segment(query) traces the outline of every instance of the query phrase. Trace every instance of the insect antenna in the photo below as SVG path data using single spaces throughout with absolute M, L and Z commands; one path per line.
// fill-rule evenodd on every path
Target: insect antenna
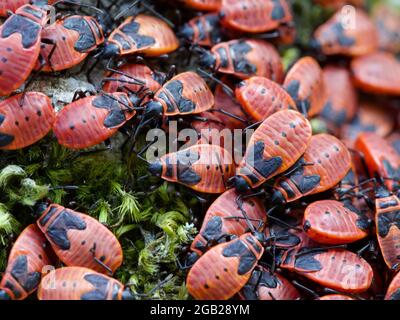
M 122 17 L 129 11 L 134 7 L 141 1 L 139 0 L 134 1 L 131 5 L 130 5 L 126 8 L 117 14 L 113 19 L 115 21 L 119 20 Z
M 56 2 L 52 5 L 55 7 L 61 4 L 63 4 L 73 6 L 77 6 L 91 9 L 95 11 L 101 15 L 104 16 L 107 14 L 102 10 L 95 6 L 78 2 L 73 1 L 69 0 L 60 0 Z
M 150 298 L 151 298 L 152 294 L 158 290 L 171 280 L 173 278 L 173 274 L 169 274 L 165 279 L 161 281 L 148 292 L 146 293 L 135 293 L 134 295 L 139 297 Z
M 143 7 L 162 20 L 173 29 L 175 29 L 175 25 L 168 19 L 164 16 L 158 12 L 151 6 L 145 1 L 143 0 L 139 0 L 139 1 Z
M 170 27 L 174 29 L 175 25 L 168 19 L 164 16 L 158 12 L 144 0 L 137 0 L 134 2 L 125 9 L 123 10 L 118 14 L 114 17 L 114 21 L 116 21 L 122 17 L 134 7 L 138 5 L 138 4 L 142 5 L 145 9 L 149 11 L 155 16 L 162 20 Z
M 268 218 L 269 219 L 277 223 L 287 227 L 290 229 L 300 231 L 302 231 L 302 229 L 298 227 L 292 225 L 272 215 L 271 214 L 274 209 L 276 209 L 276 206 L 275 206 L 266 213 Z
M 239 195 L 235 200 L 242 214 L 245 219 L 248 226 L 252 233 L 254 234 L 256 231 L 248 216 L 243 207 L 243 202 L 242 195 Z
M 197 68 L 197 71 L 203 75 L 204 76 L 221 85 L 225 93 L 229 95 L 230 97 L 234 97 L 234 92 L 230 87 L 220 80 L 210 73 L 201 68 Z
M 197 68 L 197 71 L 203 75 L 204 76 L 210 79 L 220 85 L 225 93 L 231 98 L 235 101 L 237 101 L 235 97 L 234 91 L 227 85 L 223 82 L 210 73 L 201 68 Z M 237 120 L 243 123 L 248 124 L 248 121 L 242 118 L 222 109 L 212 109 L 209 111 L 214 112 L 219 112 Z
M 303 255 L 315 252 L 322 252 L 326 250 L 333 249 L 347 249 L 347 245 L 345 244 L 343 245 L 338 245 L 322 247 L 311 248 L 307 248 L 304 250 L 299 252 L 294 256 L 297 258 Z

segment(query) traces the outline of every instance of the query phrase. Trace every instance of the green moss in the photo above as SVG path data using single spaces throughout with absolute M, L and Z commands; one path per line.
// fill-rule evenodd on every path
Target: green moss
M 132 155 L 128 157 L 117 147 L 109 151 L 93 152 L 73 152 L 62 147 L 49 137 L 43 140 L 36 145 L 23 151 L 9 152 L 2 152 L 0 163 L 0 250 L 0 270 L 4 270 L 10 235 L 17 234 L 24 227 L 35 222 L 34 207 L 36 203 L 49 199 L 54 202 L 89 214 L 108 226 L 116 235 L 122 243 L 124 254 L 124 263 L 115 276 L 138 293 L 150 293 L 152 298 L 173 299 L 186 297 L 181 288 L 185 275 L 180 272 L 176 262 L 178 258 L 182 258 L 183 247 L 189 243 L 195 234 L 195 229 L 189 224 L 192 218 L 188 209 L 192 201 L 191 195 L 178 198 L 170 195 L 175 193 L 175 187 L 165 183 L 153 191 L 149 191 L 154 183 L 154 179 L 144 179 L 138 183 L 137 177 L 143 176 L 146 171 L 145 164 Z M 168 282 L 156 290 L 152 290 L 163 279 L 170 274 L 174 275 Z

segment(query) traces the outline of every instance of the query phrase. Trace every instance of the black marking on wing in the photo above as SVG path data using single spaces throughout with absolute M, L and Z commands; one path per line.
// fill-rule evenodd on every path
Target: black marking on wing
M 54 244 L 58 246 L 62 250 L 69 250 L 71 245 L 67 234 L 68 230 L 86 230 L 86 225 L 85 221 L 80 218 L 77 214 L 70 210 L 65 209 L 54 219 L 47 229 L 46 234 Z
M 380 237 L 385 238 L 389 232 L 389 231 L 392 226 L 396 226 L 400 231 L 400 210 L 384 213 L 379 214 L 378 219 L 378 230 L 377 230 Z
M 196 109 L 196 104 L 192 101 L 183 97 L 182 95 L 183 91 L 183 85 L 181 81 L 177 80 L 172 80 L 174 81 L 171 81 L 165 85 L 164 90 L 168 90 L 173 98 L 174 98 L 176 104 L 180 112 L 185 113 L 191 112 Z
M 274 7 L 271 13 L 271 18 L 274 20 L 280 20 L 284 18 L 285 16 L 285 12 L 283 7 L 281 3 L 281 0 L 273 0 Z
M 173 174 L 173 166 L 170 162 L 170 158 L 168 156 L 165 161 L 166 170 L 165 171 L 165 177 L 170 178 L 172 178 Z
M 300 164 L 300 168 L 293 173 L 290 177 L 290 180 L 295 184 L 299 191 L 303 194 L 305 194 L 309 192 L 319 185 L 320 181 L 320 176 L 318 175 L 305 176 L 304 173 L 304 167 Z M 300 163 L 303 161 L 301 158 Z
M 63 24 L 66 29 L 73 30 L 79 33 L 79 37 L 77 41 L 74 46 L 74 49 L 79 52 L 85 52 L 92 48 L 92 47 L 96 45 L 96 39 L 90 26 L 86 20 L 82 17 L 70 17 L 66 18 Z
M 8 134 L 2 133 L 0 131 L 0 147 L 4 147 L 10 144 L 14 141 L 14 136 Z M 0 114 L 0 128 L 5 119 L 5 115 Z
M 300 81 L 298 80 L 291 80 L 287 86 L 286 85 L 286 90 L 291 97 L 296 100 L 298 97 L 300 86 Z
M 366 231 L 369 229 L 370 223 L 368 218 L 366 215 L 351 204 L 350 201 L 345 201 L 344 203 L 344 207 L 348 210 L 357 214 L 358 218 L 356 221 L 356 226 L 360 229 L 364 231 Z
M 396 290 L 389 298 L 389 300 L 400 300 L 400 288 Z
M 392 145 L 394 149 L 395 149 L 398 154 L 400 154 L 400 139 L 396 139 L 395 141 L 392 141 Z
M 289 199 L 293 198 L 296 195 L 294 191 L 288 183 L 284 180 L 283 180 L 279 182 L 280 187 L 282 187 L 282 189 L 286 192 Z
M 140 24 L 134 21 L 133 21 L 121 27 L 121 31 L 129 37 L 134 42 L 137 49 L 141 49 L 142 48 L 151 46 L 155 44 L 155 39 L 152 37 L 139 34 L 138 33 L 140 28 Z
M 345 123 L 347 115 L 346 109 L 344 108 L 336 112 L 334 111 L 332 106 L 332 102 L 329 100 L 325 105 L 321 113 L 321 116 L 325 119 L 337 126 L 339 126 Z
M 103 37 L 103 33 L 101 29 L 100 30 L 100 26 L 93 20 L 95 19 L 89 19 L 88 21 L 87 19 L 88 23 L 89 23 L 96 34 L 96 36 L 99 40 L 100 39 Z
M 250 45 L 246 42 L 244 41 L 238 41 L 234 43 L 229 45 L 229 49 L 231 53 L 232 59 L 233 57 L 233 63 L 235 72 L 243 73 L 249 75 L 254 74 L 257 72 L 257 68 L 255 65 L 251 63 L 247 60 L 246 56 L 252 49 Z
M 39 9 L 35 9 L 35 8 L 31 6 L 27 6 L 23 8 L 23 12 L 24 11 L 29 14 L 30 14 L 39 19 L 42 19 L 43 15 L 43 12 Z
M 218 15 L 212 15 L 204 18 L 206 19 L 206 20 L 210 27 L 210 36 L 213 44 L 215 44 L 221 41 L 222 36 L 222 32 L 220 27 L 219 26 L 219 19 Z
M 40 218 L 39 222 L 41 226 L 45 226 L 48 222 L 56 213 L 58 209 L 54 206 L 51 206 L 50 210 L 46 211 L 48 212 Z
M 190 186 L 198 184 L 201 180 L 201 176 L 200 176 L 195 172 L 191 166 L 184 164 L 182 164 L 178 162 L 177 167 L 177 173 L 178 181 L 182 183 Z
M 315 256 L 316 255 L 326 251 L 327 250 L 319 250 L 321 251 L 305 253 L 300 255 L 296 257 L 295 262 L 295 268 L 298 269 L 308 271 L 318 271 L 322 269 L 322 266 L 320 262 L 314 258 Z M 300 253 L 304 250 L 308 250 L 307 248 L 304 248 L 298 252 Z
M 36 289 L 39 284 L 41 277 L 41 272 L 34 272 L 28 273 L 28 259 L 26 255 L 19 255 L 16 259 L 12 267 L 11 274 L 18 282 L 22 286 L 26 292 L 30 293 L 32 291 Z
M 248 156 L 246 160 L 248 164 L 256 169 L 264 178 L 268 178 L 280 168 L 282 164 L 282 160 L 281 157 L 276 157 L 265 159 L 263 156 L 265 146 L 264 141 L 259 140 L 255 143 L 249 147 L 249 151 L 247 152 Z
M 114 36 L 113 34 L 112 40 L 116 41 L 118 43 L 122 46 L 123 50 L 130 50 L 132 47 L 130 43 L 123 37 L 119 34 L 115 34 Z
M 41 26 L 37 23 L 25 17 L 18 15 L 13 15 L 7 19 L 3 26 L 1 37 L 6 38 L 10 36 L 15 33 L 20 33 L 22 38 L 22 42 L 23 48 L 27 49 L 34 45 L 37 41 L 40 35 L 41 30 Z
M 239 261 L 238 274 L 243 275 L 251 271 L 255 266 L 257 262 L 257 259 L 253 252 L 249 249 L 245 243 L 239 239 L 237 239 L 232 241 L 223 249 L 222 253 L 224 257 L 238 257 Z
M 195 24 L 198 31 L 198 36 L 199 40 L 203 41 L 204 40 L 205 40 L 207 35 L 202 22 L 201 19 L 198 19 Z
M 107 289 L 109 282 L 109 281 L 105 276 L 94 274 L 88 274 L 84 276 L 85 280 L 92 284 L 95 289 L 92 291 L 86 293 L 81 296 L 81 300 L 106 300 L 108 294 Z
M 261 253 L 262 249 L 262 247 L 258 241 L 256 241 L 256 239 L 252 236 L 248 235 L 250 236 L 246 236 L 246 240 L 250 243 L 253 248 L 257 253 Z
M 341 46 L 345 47 L 349 47 L 355 44 L 355 39 L 347 36 L 345 33 L 345 29 L 343 27 L 342 22 L 341 24 L 340 22 L 333 25 L 333 30 L 335 33 L 337 37 L 338 42 Z
M 221 237 L 222 233 L 222 218 L 219 216 L 214 216 L 209 220 L 207 221 L 206 226 L 204 230 L 201 234 L 205 239 L 209 241 L 216 240 Z
M 118 300 L 118 295 L 121 288 L 121 286 L 119 284 L 115 283 L 113 284 L 112 299 L 113 300 Z
M 15 298 L 16 299 L 17 299 L 21 298 L 22 294 L 22 292 L 17 288 L 9 281 L 6 281 L 5 285 L 3 286 L 6 288 L 10 290 L 13 294 Z
M 382 162 L 386 172 L 387 172 L 387 178 L 394 179 L 392 180 L 395 186 L 394 189 L 397 189 L 397 186 L 400 184 L 396 181 L 400 180 L 400 167 L 396 168 L 394 168 L 390 162 L 386 159 L 382 159 L 384 160 Z
M 123 108 L 119 102 L 106 95 L 100 95 L 93 100 L 93 106 L 97 108 L 101 108 L 106 109 L 110 111 L 103 123 L 106 128 L 111 128 L 119 126 L 126 121 L 126 117 Z
M 225 48 L 221 47 L 216 50 L 216 51 L 220 58 L 220 67 L 224 68 L 228 67 L 229 63 L 227 52 Z

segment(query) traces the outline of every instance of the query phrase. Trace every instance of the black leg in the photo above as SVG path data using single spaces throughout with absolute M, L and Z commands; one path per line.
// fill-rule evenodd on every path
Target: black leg
M 93 255 L 93 257 L 94 261 L 102 267 L 108 272 L 110 276 L 114 274 L 113 273 L 111 269 L 95 256 L 96 252 L 96 244 L 95 242 L 93 246 L 90 250 L 90 251 Z
M 52 39 L 43 39 L 42 37 L 41 41 L 42 43 L 47 44 L 52 46 L 51 51 L 50 51 L 48 56 L 46 60 L 47 60 L 47 63 L 50 67 L 52 72 L 54 72 L 53 66 L 52 65 L 51 60 L 57 47 L 57 43 Z

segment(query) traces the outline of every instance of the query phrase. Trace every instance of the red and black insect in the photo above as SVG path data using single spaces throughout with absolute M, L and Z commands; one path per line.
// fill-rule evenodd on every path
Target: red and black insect
M 0 103 L 0 149 L 7 150 L 12 150 L 21 149 L 36 143 L 50 132 L 53 126 L 56 116 L 50 99 L 44 94 L 37 92 L 28 92 L 24 94 L 15 95 L 1 102 Z
M 351 251 L 339 249 L 308 248 L 304 247 L 300 249 L 290 249 L 283 255 L 280 267 L 287 270 L 297 273 L 325 287 L 344 292 L 353 293 L 364 292 L 371 286 L 373 275 L 373 271 L 368 262 Z
M 375 218 L 377 238 L 381 251 L 382 255 L 387 266 L 392 270 L 400 270 L 400 249 L 399 245 L 400 233 L 400 200 L 397 196 L 392 194 L 384 187 L 378 187 L 375 193 Z
M 310 117 L 314 116 L 320 113 L 326 102 L 327 98 L 322 70 L 317 61 L 311 57 L 303 57 L 294 64 L 287 74 L 284 81 L 283 86 L 296 103 L 298 110 Z
M 45 276 L 43 277 L 38 290 L 38 299 L 41 300 L 131 300 L 135 298 L 129 289 L 125 288 L 123 284 L 115 279 L 87 268 L 74 266 L 72 267 L 65 267 L 53 270 Z
M 390 191 L 395 190 L 399 187 L 400 173 L 400 156 L 387 140 L 372 132 L 364 132 L 359 135 L 355 143 L 355 148 L 363 154 L 365 162 L 368 168 L 369 173 L 372 178 L 377 176 L 383 179 L 386 186 Z
M 182 3 L 186 6 L 193 9 L 201 11 L 218 11 L 220 8 L 221 4 L 221 0 L 181 0 Z
M 214 13 L 209 13 L 195 17 L 182 26 L 179 31 L 178 35 L 192 44 L 201 46 L 210 47 L 214 46 L 222 40 L 223 33 L 220 24 L 220 18 L 218 14 Z
M 311 138 L 311 127 L 309 121 L 297 111 L 289 110 L 284 110 L 275 113 L 263 121 L 251 137 L 244 156 L 236 171 L 236 176 L 231 180 L 236 189 L 240 192 L 245 192 L 251 189 L 259 186 L 268 180 L 292 167 L 296 162 L 304 153 Z
M 386 52 L 377 52 L 366 55 L 354 59 L 351 64 L 351 68 L 354 76 L 354 82 L 356 86 L 364 91 L 375 94 L 379 94 L 400 95 L 400 63 L 393 54 Z
M 9 255 L 7 267 L 0 284 L 0 300 L 22 300 L 26 298 L 38 288 L 44 267 L 51 265 L 55 262 L 51 248 L 44 235 L 35 224 L 31 224 L 22 232 L 14 244 Z
M 285 278 L 281 275 L 277 273 L 273 273 L 266 268 L 261 266 L 257 266 L 253 272 L 249 280 L 243 288 L 238 295 L 240 299 L 247 300 L 297 300 L 301 298 L 301 296 L 297 289 Z
M 47 12 L 39 7 L 31 5 L 25 5 L 16 10 L 16 14 L 9 17 L 0 27 L 0 96 L 7 96 L 17 89 L 27 80 L 36 64 L 40 54 L 41 32 L 47 20 Z
M 265 208 L 263 204 L 259 199 L 254 197 L 248 198 L 242 200 L 242 208 L 239 207 L 236 201 L 239 195 L 233 188 L 226 191 L 213 202 L 205 214 L 203 222 L 198 234 L 193 241 L 191 245 L 191 249 L 192 253 L 189 259 L 191 263 L 196 260 L 213 245 L 229 240 L 234 236 L 240 236 L 248 231 L 248 225 L 241 211 L 244 210 L 248 218 L 256 229 L 265 224 L 266 220 Z
M 277 83 L 263 77 L 252 77 L 242 81 L 237 86 L 235 92 L 236 99 L 240 102 L 245 112 L 256 121 L 263 121 L 275 112 L 288 109 L 297 110 L 296 104 L 287 92 Z
M 166 22 L 156 17 L 140 14 L 134 17 L 129 17 L 117 28 L 111 33 L 106 42 L 102 53 L 103 57 L 108 58 L 135 54 L 139 54 L 152 57 L 170 53 L 178 48 L 179 42 L 173 31 Z
M 97 220 L 85 214 L 68 209 L 56 204 L 52 204 L 44 207 L 42 205 L 39 210 L 41 215 L 36 224 L 46 237 L 60 260 L 67 266 L 79 266 L 86 267 L 99 272 L 112 274 L 119 268 L 122 263 L 123 255 L 121 245 L 113 233 Z
M 104 43 L 104 33 L 105 27 L 98 21 L 101 21 L 100 17 L 84 16 L 74 15 L 62 18 L 51 24 L 44 27 L 41 33 L 43 43 L 41 47 L 40 56 L 45 60 L 36 68 L 46 72 L 54 72 L 69 69 L 77 65 L 87 58 L 89 54 L 95 50 Z
M 374 24 L 366 13 L 361 9 L 355 9 L 354 11 L 348 12 L 347 16 L 342 10 L 337 11 L 329 20 L 317 28 L 314 34 L 313 45 L 316 49 L 320 50 L 324 55 L 335 55 L 358 56 L 368 54 L 375 51 L 378 47 L 378 36 L 376 28 Z
M 250 279 L 256 266 L 258 261 L 264 253 L 264 235 L 261 233 L 245 233 L 240 237 L 225 243 L 220 244 L 212 248 L 199 258 L 190 270 L 187 276 L 186 286 L 190 295 L 198 300 L 226 300 L 232 297 L 242 289 Z
M 122 93 L 103 94 L 86 97 L 76 100 L 64 107 L 57 115 L 53 129 L 59 143 L 64 146 L 73 149 L 82 149 L 91 147 L 105 141 L 115 134 L 118 130 L 122 126 L 135 115 L 134 105 L 137 101 L 136 96 L 127 94 Z
M 241 79 L 246 79 L 252 76 L 260 76 L 268 78 L 276 82 L 281 83 L 283 79 L 283 65 L 279 54 L 274 46 L 262 40 L 250 39 L 238 39 L 220 43 L 212 47 L 210 51 L 200 50 L 201 55 L 200 59 L 200 63 L 203 67 L 215 70 L 221 73 L 233 75 Z
M 198 192 L 216 194 L 224 192 L 227 188 L 226 184 L 229 178 L 233 176 L 235 167 L 231 154 L 219 146 L 207 144 L 197 144 L 182 150 L 164 155 L 157 160 L 149 163 L 149 171 L 154 175 L 171 182 L 175 182 L 186 186 Z
M 274 191 L 272 195 L 272 201 L 277 204 L 294 201 L 304 196 L 323 192 L 332 188 L 340 182 L 346 175 L 351 167 L 351 156 L 346 146 L 339 140 L 333 136 L 326 134 L 320 134 L 312 136 L 303 157 L 298 161 L 298 168 L 289 174 L 278 179 L 274 185 Z
M 338 66 L 329 65 L 323 68 L 323 75 L 326 93 L 327 95 L 327 100 L 321 112 L 321 116 L 329 125 L 332 129 L 333 132 L 337 131 L 343 124 L 352 120 L 356 114 L 358 107 L 358 98 L 356 90 L 352 82 L 351 75 L 349 71 L 346 68 Z
M 370 224 L 367 216 L 348 202 L 342 202 L 334 200 L 322 200 L 311 203 L 306 209 L 304 213 L 303 223 L 303 227 L 309 237 L 318 243 L 327 244 L 342 244 L 351 243 L 362 239 L 368 236 L 368 231 Z
M 260 33 L 278 29 L 280 25 L 286 25 L 292 23 L 292 15 L 288 3 L 284 0 L 222 0 L 222 4 L 220 10 L 221 22 L 225 27 L 242 32 L 251 33 Z
M 144 116 L 160 118 L 162 116 L 170 116 L 194 114 L 200 113 L 208 110 L 212 108 L 214 104 L 214 97 L 206 82 L 195 72 L 188 71 L 177 75 L 163 85 L 155 94 L 151 101 L 144 105 L 145 109 Z
M 388 288 L 386 293 L 385 300 L 400 300 L 400 272 L 398 272 L 394 277 L 391 282 Z

